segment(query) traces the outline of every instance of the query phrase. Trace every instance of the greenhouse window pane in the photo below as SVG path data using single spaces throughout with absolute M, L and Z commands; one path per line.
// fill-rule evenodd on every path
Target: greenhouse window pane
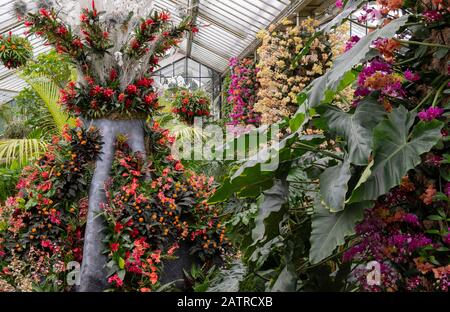
M 199 63 L 191 59 L 188 59 L 188 71 L 187 76 L 190 77 L 200 77 L 200 72 Z
M 203 65 L 201 67 L 201 76 L 204 77 L 212 77 L 213 73 L 213 71 L 209 68 Z

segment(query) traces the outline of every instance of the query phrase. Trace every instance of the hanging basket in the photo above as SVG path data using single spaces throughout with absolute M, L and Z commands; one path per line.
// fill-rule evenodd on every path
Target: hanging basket
M 20 67 L 26 64 L 33 56 L 32 47 L 29 41 L 25 38 L 9 33 L 7 37 L 0 37 L 0 60 L 6 68 L 11 69 L 15 69 Z

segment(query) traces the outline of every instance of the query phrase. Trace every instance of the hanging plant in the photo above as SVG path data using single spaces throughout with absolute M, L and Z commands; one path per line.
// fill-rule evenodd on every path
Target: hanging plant
M 258 38 L 262 39 L 262 44 L 258 51 L 259 58 L 257 78 L 260 85 L 255 111 L 261 114 L 261 123 L 266 124 L 271 124 L 284 118 L 292 116 L 297 107 L 297 96 L 311 81 L 325 73 L 327 69 L 331 67 L 332 61 L 331 46 L 327 35 L 315 33 L 315 29 L 318 25 L 318 21 L 311 19 L 307 19 L 297 26 L 293 25 L 292 21 L 286 19 L 278 24 L 272 25 L 266 30 L 259 33 Z
M 261 118 L 259 114 L 254 111 L 254 105 L 256 101 L 259 84 L 256 78 L 258 71 L 253 60 L 251 59 L 246 59 L 240 60 L 236 58 L 232 58 L 229 63 L 231 74 L 231 80 L 228 92 L 229 96 L 227 100 L 232 107 L 232 111 L 230 115 L 233 125 L 237 125 L 241 123 L 245 125 L 251 124 L 258 125 Z
M 32 47 L 29 41 L 25 38 L 15 35 L 10 32 L 7 36 L 0 36 L 0 60 L 6 68 L 11 69 L 15 69 L 25 65 L 27 61 L 31 59 L 33 55 Z
M 173 95 L 173 107 L 172 112 L 176 114 L 183 121 L 190 125 L 193 125 L 195 117 L 201 117 L 210 115 L 210 100 L 208 96 L 201 90 L 191 91 L 187 89 L 178 89 Z

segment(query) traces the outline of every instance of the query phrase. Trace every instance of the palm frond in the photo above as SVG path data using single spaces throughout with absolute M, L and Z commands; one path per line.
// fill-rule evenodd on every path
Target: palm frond
M 33 89 L 40 97 L 46 106 L 47 109 L 53 118 L 54 123 L 56 128 L 61 131 L 65 124 L 74 125 L 74 120 L 70 118 L 67 114 L 63 112 L 58 102 L 59 99 L 60 89 L 56 83 L 55 83 L 49 78 L 45 76 L 21 76 Z
M 0 163 L 10 166 L 16 163 L 19 165 L 24 165 L 43 154 L 47 148 L 47 144 L 44 139 L 40 138 L 25 138 L 23 139 L 14 139 L 0 140 Z
M 160 116 L 158 116 L 157 120 L 163 128 L 169 130 L 172 135 L 179 141 L 192 140 L 204 140 L 208 137 L 204 133 L 201 128 L 188 125 L 180 121 L 172 115 L 168 114 L 163 114 Z

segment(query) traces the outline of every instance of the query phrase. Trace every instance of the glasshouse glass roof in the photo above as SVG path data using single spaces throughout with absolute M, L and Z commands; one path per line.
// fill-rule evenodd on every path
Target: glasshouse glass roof
M 219 72 L 224 72 L 227 68 L 229 58 L 235 56 L 244 56 L 253 52 L 258 43 L 256 36 L 259 30 L 266 28 L 272 23 L 277 21 L 296 12 L 300 12 L 300 16 L 318 15 L 327 10 L 334 1 L 306 0 L 249 0 L 243 1 L 239 0 L 222 0 L 218 1 L 206 0 L 148 0 L 149 7 L 159 11 L 164 10 L 169 11 L 174 22 L 179 22 L 184 15 L 191 15 L 201 28 L 201 32 L 186 37 L 182 42 L 177 50 L 172 50 L 168 56 L 169 60 L 175 55 L 186 56 Z M 4 34 L 10 31 L 14 34 L 20 34 L 25 32 L 25 27 L 16 17 L 13 10 L 14 0 L 0 0 L 0 34 Z M 1 65 L 0 70 L 0 101 L 4 102 L 23 88 L 27 84 L 19 78 L 16 72 L 8 70 Z M 31 36 L 35 56 L 51 49 L 39 39 Z

